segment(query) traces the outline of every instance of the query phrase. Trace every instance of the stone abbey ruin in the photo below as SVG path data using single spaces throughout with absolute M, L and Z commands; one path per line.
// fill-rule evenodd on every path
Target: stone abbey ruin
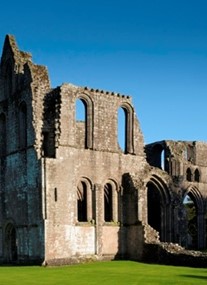
M 43 66 L 37 65 L 32 62 L 30 54 L 19 50 L 13 36 L 7 35 L 4 43 L 0 65 L 0 161 L 1 165 L 0 184 L 0 263 L 20 263 L 65 264 L 92 259 L 98 260 L 109 259 L 126 259 L 151 262 L 175 263 L 180 264 L 180 259 L 185 264 L 206 266 L 206 256 L 197 250 L 206 250 L 207 235 L 206 224 L 207 174 L 207 143 L 191 141 L 160 141 L 145 146 L 139 123 L 130 97 L 111 92 L 66 84 L 51 89 L 47 69 Z M 125 137 L 125 145 L 122 149 L 118 142 L 118 112 L 121 108 L 125 121 L 123 125 Z M 77 101 L 83 105 L 83 120 L 77 120 Z

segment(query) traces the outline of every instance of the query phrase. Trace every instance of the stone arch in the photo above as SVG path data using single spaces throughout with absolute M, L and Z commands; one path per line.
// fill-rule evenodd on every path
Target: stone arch
M 188 167 L 186 171 L 186 180 L 190 182 L 192 181 L 192 172 L 190 168 Z
M 84 113 L 85 119 L 86 120 L 84 120 L 82 129 L 83 133 L 84 148 L 93 149 L 93 134 L 94 118 L 94 114 L 93 116 L 94 111 L 93 102 L 91 98 L 88 95 L 84 94 L 79 94 L 76 98 L 76 100 L 80 100 L 83 104 L 84 108 L 85 115 Z M 76 122 L 76 129 L 76 131 L 79 125 L 80 127 L 80 123 L 78 122 Z M 79 123 L 78 126 L 77 123 L 78 123 Z M 77 113 L 77 110 L 76 111 Z
M 19 106 L 19 116 L 18 121 L 19 119 L 19 147 L 22 148 L 26 148 L 27 146 L 27 106 L 25 102 L 26 101 L 22 101 Z
M 16 262 L 18 258 L 17 241 L 17 234 L 15 225 L 11 222 L 10 222 L 6 224 L 4 231 L 4 237 L 5 235 L 4 242 L 4 255 L 5 261 L 9 263 Z
M 162 241 L 170 241 L 171 239 L 171 197 L 168 186 L 163 179 L 158 176 L 154 174 L 153 174 L 149 180 L 146 185 L 147 187 L 147 194 L 148 224 L 152 227 L 159 232 L 161 242 Z
M 95 219 L 95 209 L 94 205 L 95 201 L 94 193 L 92 183 L 89 179 L 85 177 L 81 177 L 78 182 L 77 185 L 77 221 L 80 222 L 89 222 Z
M 198 168 L 196 168 L 194 172 L 194 181 L 196 182 L 200 182 L 200 172 Z
M 195 215 L 194 219 L 195 220 L 190 223 L 189 224 L 189 220 L 186 221 L 188 225 L 188 233 L 186 234 L 190 233 L 193 234 L 192 239 L 192 245 L 189 245 L 188 238 L 187 241 L 187 246 L 190 246 L 195 249 L 201 249 L 205 247 L 206 234 L 205 229 L 205 212 L 204 201 L 202 196 L 198 188 L 194 186 L 190 185 L 187 189 L 185 193 L 183 201 L 185 201 L 185 200 L 187 196 L 191 199 L 194 204 L 195 208 Z M 194 228 L 194 234 L 193 231 L 193 226 Z M 190 225 L 191 229 L 189 229 Z
M 104 185 L 104 221 L 107 222 L 118 222 L 119 217 L 118 208 L 118 185 L 116 181 L 112 179 L 108 179 Z
M 124 114 L 124 121 L 122 125 L 122 128 L 124 124 L 124 141 L 123 152 L 126 153 L 134 153 L 134 110 L 132 106 L 130 104 L 126 103 L 122 103 L 119 107 L 118 109 L 118 113 L 120 108 L 123 110 Z M 117 133 L 118 133 L 117 140 L 119 145 L 119 130 Z M 118 131 L 119 129 L 119 121 L 117 118 L 117 123 Z

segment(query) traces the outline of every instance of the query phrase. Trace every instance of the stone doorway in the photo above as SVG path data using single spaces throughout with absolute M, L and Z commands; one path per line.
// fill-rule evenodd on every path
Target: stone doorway
M 17 261 L 17 245 L 16 230 L 13 224 L 11 224 L 11 223 L 7 225 L 5 231 L 5 258 L 6 262 L 11 263 Z

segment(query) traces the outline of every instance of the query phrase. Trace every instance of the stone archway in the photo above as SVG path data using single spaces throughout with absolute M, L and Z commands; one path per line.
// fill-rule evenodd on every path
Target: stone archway
M 171 214 L 170 195 L 169 190 L 167 186 L 161 178 L 160 178 L 156 175 L 152 175 L 151 179 L 148 182 L 146 186 L 147 186 L 147 197 L 148 219 L 148 224 L 158 232 L 159 232 L 161 242 L 162 241 L 171 241 Z
M 5 261 L 9 263 L 11 263 L 17 261 L 17 243 L 16 230 L 13 224 L 11 223 L 7 224 L 7 225 L 5 229 Z
M 191 186 L 187 189 L 183 202 L 183 204 L 185 208 L 186 218 L 187 229 L 186 236 L 186 244 L 185 246 L 192 249 L 204 249 L 205 247 L 205 219 L 204 202 L 201 194 L 199 190 L 195 186 Z

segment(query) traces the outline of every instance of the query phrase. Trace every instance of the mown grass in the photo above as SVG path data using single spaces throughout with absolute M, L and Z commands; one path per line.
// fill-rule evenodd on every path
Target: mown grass
M 85 264 L 59 267 L 40 267 L 36 266 L 20 267 L 6 267 L 4 266 L 0 267 L 0 285 L 28 285 L 32 284 L 39 285 L 56 285 L 58 284 L 63 285 L 67 284 L 80 285 L 94 285 L 98 284 L 113 285 L 137 285 L 135 284 L 164 285 L 181 285 L 206 284 L 207 280 L 207 270 L 205 269 L 181 267 L 165 266 L 144 264 L 130 261 L 114 261 L 110 262 L 102 262 Z

